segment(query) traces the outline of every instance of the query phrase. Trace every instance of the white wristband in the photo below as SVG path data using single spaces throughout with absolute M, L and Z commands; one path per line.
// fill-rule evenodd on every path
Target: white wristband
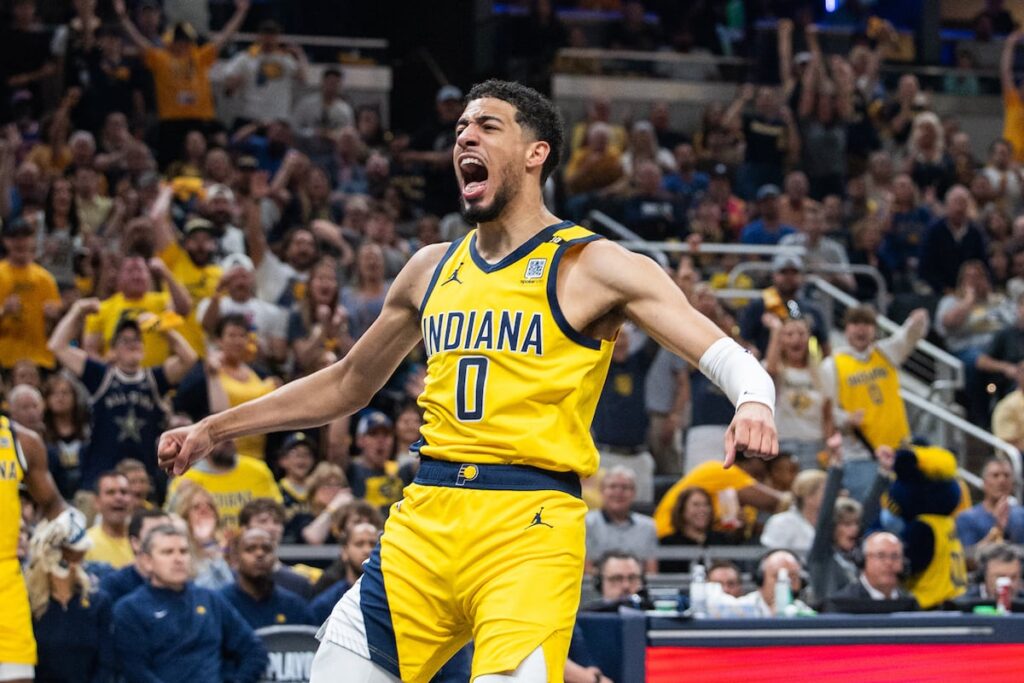
M 730 338 L 722 337 L 716 341 L 704 352 L 699 361 L 699 369 L 726 394 L 729 399 L 737 408 L 744 403 L 753 402 L 761 403 L 769 407 L 774 415 L 775 407 L 775 386 L 771 377 L 751 354 Z

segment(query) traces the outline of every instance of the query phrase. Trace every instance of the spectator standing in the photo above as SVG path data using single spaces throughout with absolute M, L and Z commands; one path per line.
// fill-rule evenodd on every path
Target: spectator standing
M 96 485 L 96 502 L 99 521 L 86 532 L 92 544 L 84 558 L 89 561 L 106 563 L 115 569 L 120 569 L 133 563 L 134 555 L 128 536 L 129 519 L 132 514 L 132 499 L 127 478 L 123 475 L 115 472 L 107 472 L 99 476 Z
M 9 371 L 18 360 L 27 359 L 43 367 L 54 368 L 54 355 L 46 347 L 46 326 L 60 316 L 61 300 L 55 279 L 41 266 L 35 263 L 36 241 L 31 225 L 21 219 L 5 223 L 2 229 L 5 256 L 0 261 L 0 358 L 0 368 Z
M 987 255 L 984 234 L 969 217 L 970 195 L 965 187 L 958 185 L 950 189 L 945 198 L 946 215 L 933 223 L 925 234 L 919 267 L 919 275 L 932 289 L 935 294 L 942 295 L 953 289 L 961 266 L 969 260 L 986 260 Z
M 156 45 L 143 35 L 128 16 L 124 0 L 114 0 L 114 9 L 125 31 L 141 53 L 144 62 L 153 75 L 159 124 L 158 158 L 162 166 L 166 166 L 177 157 L 187 133 L 193 129 L 205 132 L 215 119 L 215 109 L 209 73 L 222 47 L 241 25 L 249 9 L 250 0 L 236 0 L 236 11 L 220 33 L 204 45 L 198 47 L 195 29 L 189 24 L 180 22 L 173 27 L 171 43 L 166 47 Z
M 112 601 L 103 591 L 95 591 L 82 565 L 83 552 L 88 543 L 70 544 L 65 540 L 53 539 L 49 533 L 49 523 L 37 527 L 32 539 L 29 565 L 24 575 L 32 614 L 32 628 L 36 641 L 39 660 L 34 674 L 37 681 L 61 681 L 67 683 L 107 683 L 113 680 L 115 660 L 110 634 Z
M 5 111 L 8 106 L 14 90 L 25 89 L 31 93 L 31 104 L 38 114 L 44 82 L 57 72 L 56 64 L 51 58 L 51 33 L 36 20 L 36 0 L 14 0 L 10 5 L 10 22 L 0 35 L 0 63 L 2 67 L 0 93 Z
M 996 456 L 988 460 L 982 470 L 983 500 L 957 516 L 956 521 L 957 532 L 965 551 L 969 554 L 978 550 L 982 546 L 1004 541 L 1017 544 L 1024 543 L 1024 506 L 1011 501 L 1014 484 L 1014 476 L 1012 468 L 1005 458 Z
M 1018 164 L 1014 159 L 1012 146 L 1010 142 L 1001 138 L 992 142 L 989 149 L 989 158 L 988 163 L 982 170 L 983 175 L 989 180 L 996 198 L 997 204 L 1001 209 L 1014 216 L 1019 213 L 1024 197 L 1024 177 Z
M 925 192 L 931 190 L 938 196 L 945 196 L 947 192 L 956 181 L 956 168 L 952 156 L 947 152 L 943 129 L 940 120 L 937 115 L 931 112 L 922 112 L 915 116 L 909 142 L 907 146 L 903 170 L 911 175 L 918 187 Z
M 1024 162 L 1024 99 L 1021 95 L 1021 90 L 1014 77 L 1014 63 L 1016 46 L 1024 39 L 1024 30 L 1017 30 L 1008 36 L 1004 43 L 1000 61 L 1001 84 L 1004 110 L 1004 121 L 1003 136 L 1012 146 L 1015 160 L 1019 163 Z
M 635 497 L 638 502 L 649 505 L 654 503 L 654 478 L 655 462 L 647 446 L 648 420 L 643 398 L 646 377 L 652 361 L 654 350 L 645 334 L 630 323 L 620 328 L 606 379 L 595 412 L 592 429 L 603 467 L 608 468 L 619 466 L 629 468 L 634 474 Z
M 82 345 L 92 358 L 99 360 L 105 357 L 111 350 L 115 331 L 124 318 L 139 318 L 146 313 L 157 317 L 171 310 L 183 317 L 189 314 L 192 303 L 187 291 L 177 282 L 164 263 L 158 259 L 147 260 L 140 255 L 128 255 L 121 260 L 117 276 L 117 293 L 103 300 L 86 320 Z M 146 368 L 153 368 L 165 362 L 171 353 L 170 344 L 162 325 L 147 325 L 143 332 L 144 353 L 141 365 Z M 153 291 L 153 276 L 161 278 L 168 287 L 168 292 Z
M 303 85 L 307 78 L 308 60 L 300 47 L 280 42 L 281 26 L 273 20 L 266 20 L 259 25 L 257 40 L 248 50 L 241 52 L 226 65 L 224 74 L 226 91 L 230 94 L 240 92 L 242 100 L 241 119 L 236 124 L 290 118 L 295 87 Z
M 306 483 L 316 463 L 316 444 L 303 432 L 295 432 L 286 437 L 279 451 L 277 462 L 278 468 L 283 474 L 278 483 L 286 516 L 284 532 L 290 542 L 294 542 L 299 538 L 300 528 L 296 528 L 290 523 L 299 515 L 306 517 L 309 512 L 309 490 Z
M 240 510 L 248 501 L 258 498 L 269 498 L 280 503 L 281 495 L 267 465 L 260 460 L 238 454 L 233 442 L 225 442 L 213 451 L 209 457 L 185 474 L 173 481 L 169 492 L 172 499 L 183 482 L 190 482 L 197 485 L 212 495 L 218 517 L 226 528 L 232 529 L 237 527 Z
M 250 528 L 241 532 L 234 545 L 236 577 L 236 582 L 221 589 L 221 595 L 254 630 L 269 626 L 296 624 L 315 625 L 313 616 L 301 597 L 275 585 L 273 574 L 277 561 L 276 545 L 269 532 L 258 528 Z
M 916 274 L 918 270 L 921 251 L 928 228 L 933 221 L 931 213 L 925 205 L 919 202 L 917 189 L 911 177 L 906 173 L 895 175 L 892 185 L 892 201 L 888 214 L 889 222 L 879 255 L 891 271 L 898 276 L 897 285 L 900 291 L 911 291 Z
M 65 487 L 60 491 L 66 499 L 71 499 L 79 487 L 81 476 L 81 456 L 88 438 L 88 415 L 84 400 L 68 376 L 61 374 L 52 376 L 46 381 L 43 394 L 45 402 L 44 421 L 45 429 L 43 433 L 49 450 L 53 451 L 56 457 L 55 464 L 51 459 L 51 470 L 58 485 Z
M 363 243 L 356 252 L 356 269 L 353 283 L 342 288 L 340 298 L 341 305 L 349 314 L 349 326 L 351 337 L 358 340 L 380 314 L 392 281 L 386 279 L 384 252 L 382 246 L 372 243 Z
M 371 410 L 363 415 L 358 422 L 356 432 L 356 440 L 360 455 L 352 461 L 346 473 L 353 495 L 379 508 L 383 515 L 387 515 L 391 505 L 401 499 L 404 486 L 398 475 L 398 464 L 392 457 L 394 446 L 394 426 L 392 420 L 382 412 Z
M 828 331 L 823 314 L 802 292 L 804 281 L 804 262 L 800 256 L 779 253 L 772 259 L 772 286 L 764 290 L 760 299 L 753 300 L 739 314 L 740 336 L 763 357 L 770 339 L 771 331 L 764 323 L 766 313 L 771 313 L 783 321 L 797 316 L 808 319 L 811 334 L 821 354 L 825 356 L 829 351 Z
M 184 533 L 170 526 L 161 526 L 152 530 L 143 541 L 141 552 L 142 565 L 150 581 L 115 606 L 113 614 L 113 639 L 123 675 L 129 683 L 159 680 L 168 683 L 216 683 L 223 680 L 223 668 L 229 662 L 235 663 L 233 680 L 239 683 L 257 683 L 264 671 L 268 661 L 265 649 L 250 627 L 218 593 L 194 585 L 190 580 L 191 560 L 188 539 Z
M 777 185 L 767 184 L 760 187 L 756 192 L 757 208 L 759 217 L 745 226 L 740 236 L 740 241 L 745 244 L 756 245 L 774 245 L 779 244 L 780 240 L 796 232 L 795 227 L 781 223 L 779 210 L 780 206 L 780 191 Z
M 637 496 L 636 474 L 629 467 L 619 465 L 611 468 L 604 474 L 600 484 L 602 504 L 600 509 L 588 512 L 586 517 L 588 570 L 593 570 L 595 560 L 611 550 L 624 550 L 639 558 L 648 573 L 657 573 L 658 565 L 656 554 L 658 541 L 653 518 L 632 511 L 631 507 Z
M 69 345 L 85 315 L 99 310 L 100 303 L 95 299 L 81 299 L 74 304 L 51 335 L 49 347 L 64 367 L 81 381 L 89 393 L 90 417 L 90 439 L 81 456 L 83 487 L 91 487 L 100 473 L 113 468 L 122 459 L 133 458 L 144 463 L 154 481 L 161 481 L 156 462 L 156 441 L 168 416 L 163 396 L 183 378 L 196 360 L 196 355 L 182 337 L 172 329 L 162 332 L 175 351 L 159 368 L 143 368 L 142 361 L 145 351 L 139 322 L 129 318 L 118 323 L 114 331 L 111 347 L 113 361 L 110 365 L 91 359 L 85 351 Z
M 723 116 L 722 125 L 729 126 L 736 121 L 741 121 L 742 132 L 746 142 L 744 162 L 739 172 L 738 181 L 739 193 L 746 199 L 753 199 L 758 190 L 766 185 L 780 186 L 783 180 L 782 170 L 785 166 L 787 156 L 793 156 L 799 153 L 799 138 L 791 111 L 779 102 L 775 88 L 762 86 L 755 91 L 754 85 L 746 84 L 740 89 L 738 98 L 733 102 Z M 742 112 L 752 100 L 755 104 L 751 113 Z
M 810 351 L 810 330 L 806 318 L 798 318 L 781 321 L 772 313 L 766 313 L 765 325 L 771 330 L 764 365 L 776 384 L 776 415 L 781 451 L 792 454 L 803 469 L 818 467 L 818 455 L 823 447 L 824 435 L 830 432 L 831 408 L 828 397 L 824 394 L 818 359 Z
M 352 107 L 343 97 L 344 72 L 338 67 L 328 66 L 321 74 L 319 92 L 309 94 L 298 101 L 292 114 L 291 120 L 294 128 L 302 136 L 308 138 L 318 137 L 325 139 L 345 128 L 354 125 L 355 119 Z
M 843 446 L 846 462 L 844 483 L 855 499 L 864 500 L 877 469 L 871 452 L 880 446 L 895 448 L 909 443 L 911 435 L 904 404 L 899 392 L 898 369 L 913 351 L 916 343 L 926 335 L 929 324 L 928 312 L 922 308 L 913 311 L 899 330 L 889 337 L 876 342 L 877 327 L 876 314 L 870 306 L 863 305 L 847 309 L 844 319 L 844 333 L 848 346 L 841 348 L 823 361 L 821 371 L 824 389 L 834 408 L 837 426 L 844 433 Z

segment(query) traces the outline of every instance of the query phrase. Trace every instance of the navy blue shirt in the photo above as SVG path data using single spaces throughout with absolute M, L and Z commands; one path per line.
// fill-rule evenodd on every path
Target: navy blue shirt
M 954 238 L 946 219 L 942 218 L 931 225 L 924 237 L 919 265 L 919 275 L 932 289 L 935 294 L 940 295 L 955 288 L 960 267 L 965 261 L 977 259 L 987 263 L 987 253 L 985 237 L 975 225 L 971 224 L 963 238 L 958 243 Z
M 691 404 L 692 408 L 691 427 L 715 425 L 726 426 L 730 424 L 735 414 L 735 408 L 727 396 L 699 370 L 693 370 L 690 375 L 691 381 Z
M 135 590 L 146 582 L 144 577 L 139 573 L 134 564 L 113 571 L 102 578 L 99 587 L 110 597 L 112 604 L 116 604 L 121 598 Z
M 46 612 L 33 622 L 38 655 L 35 677 L 36 683 L 106 683 L 114 680 L 114 649 L 110 635 L 112 601 L 106 593 L 98 591 L 85 595 L 75 595 L 65 607 L 52 598 Z
M 230 604 L 217 592 L 188 584 L 183 590 L 177 591 L 144 585 L 131 593 L 114 607 L 113 618 L 115 648 L 124 678 L 127 682 L 154 683 L 255 683 L 261 679 L 268 662 L 266 650 L 254 631 Z
M 744 244 L 759 245 L 777 245 L 782 237 L 796 232 L 795 228 L 789 225 L 783 224 L 779 224 L 774 231 L 769 231 L 766 227 L 763 220 L 758 219 L 746 225 L 743 229 L 740 238 L 740 242 Z
M 81 454 L 81 487 L 92 488 L 99 474 L 112 469 L 123 459 L 132 458 L 142 461 L 153 478 L 159 475 L 156 457 L 156 444 L 165 424 L 167 413 L 162 397 L 171 387 L 162 368 L 144 369 L 131 376 L 126 375 L 112 366 L 88 359 L 80 379 L 88 391 L 91 414 L 91 435 Z
M 592 422 L 592 428 L 596 442 L 619 447 L 639 447 L 646 443 L 648 419 L 644 397 L 646 375 L 654 357 L 646 347 L 630 355 L 624 362 L 612 361 Z
M 325 622 L 332 612 L 334 607 L 351 586 L 346 580 L 341 580 L 332 585 L 314 598 L 309 606 L 313 616 L 317 623 L 321 623 Z
M 221 594 L 238 612 L 254 630 L 269 626 L 293 624 L 316 625 L 310 610 L 301 598 L 290 591 L 274 586 L 269 596 L 263 600 L 256 600 L 243 590 L 235 583 L 221 589 Z

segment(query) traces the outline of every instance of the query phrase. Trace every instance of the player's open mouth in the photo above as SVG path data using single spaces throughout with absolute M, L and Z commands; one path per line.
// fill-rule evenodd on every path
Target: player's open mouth
M 463 156 L 458 163 L 463 183 L 462 195 L 465 200 L 470 201 L 480 198 L 487 190 L 488 169 L 481 160 L 473 156 Z

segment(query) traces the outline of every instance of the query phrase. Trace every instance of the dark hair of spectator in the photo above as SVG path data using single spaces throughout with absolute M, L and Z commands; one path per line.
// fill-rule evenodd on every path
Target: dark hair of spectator
M 286 512 L 284 506 L 273 499 L 267 498 L 256 498 L 246 503 L 239 512 L 239 524 L 243 529 L 248 527 L 253 518 L 261 514 L 267 513 L 272 515 L 277 523 L 284 524 L 286 520 Z
M 222 337 L 227 327 L 232 326 L 241 328 L 246 332 L 250 331 L 251 327 L 249 321 L 243 314 L 237 313 L 223 315 L 217 322 L 215 329 L 215 335 L 218 339 Z
M 741 575 L 739 566 L 733 561 L 725 559 L 717 559 L 712 561 L 708 567 L 708 574 L 717 569 L 730 569 L 736 571 L 737 575 Z
M 113 345 L 117 343 L 121 335 L 126 331 L 134 331 L 135 334 L 141 338 L 141 328 L 137 320 L 133 318 L 124 316 L 120 319 L 115 328 L 114 334 L 112 336 L 111 344 Z
M 473 87 L 467 97 L 467 101 L 485 98 L 493 98 L 507 102 L 516 108 L 516 123 L 533 133 L 537 140 L 547 142 L 550 147 L 550 152 L 542 167 L 541 182 L 543 184 L 560 163 L 564 145 L 564 133 L 562 119 L 557 109 L 552 102 L 536 91 L 519 83 L 490 79 Z
M 604 568 L 609 561 L 614 559 L 631 560 L 637 563 L 638 567 L 643 571 L 643 564 L 637 556 L 628 552 L 620 550 L 609 550 L 600 556 L 595 565 L 596 570 L 599 576 L 603 575 Z
M 64 177 L 55 179 L 51 184 L 46 194 L 44 209 L 44 222 L 47 233 L 51 233 L 55 230 L 54 198 L 58 184 L 61 183 L 67 183 L 71 185 L 69 178 L 73 171 L 69 171 L 68 175 Z M 67 226 L 71 236 L 74 237 L 79 234 L 80 226 L 79 216 L 76 196 L 72 185 L 70 194 L 71 196 L 70 204 L 66 218 Z
M 681 534 L 686 527 L 685 518 L 685 511 L 689 500 L 695 495 L 706 497 L 709 506 L 713 505 L 710 495 L 704 489 L 697 487 L 691 487 L 686 489 L 680 494 L 672 511 L 671 518 L 673 527 Z M 706 533 L 710 531 L 713 521 L 713 515 L 709 515 L 707 528 L 701 530 Z
M 145 520 L 150 519 L 167 519 L 169 524 L 170 517 L 166 511 L 158 508 L 152 509 L 139 509 L 134 512 L 130 519 L 127 532 L 129 538 L 134 538 L 139 539 L 142 527 Z
M 63 438 L 74 439 L 84 439 L 88 418 L 87 406 L 79 394 L 74 383 L 68 377 L 61 374 L 56 374 L 47 379 L 43 387 L 43 396 L 46 403 L 44 411 L 44 422 L 46 429 L 47 442 L 57 441 Z M 72 433 L 67 435 L 61 435 L 56 428 L 55 418 L 48 404 L 49 396 L 63 383 L 70 388 L 74 403 L 70 415 L 73 429 Z

